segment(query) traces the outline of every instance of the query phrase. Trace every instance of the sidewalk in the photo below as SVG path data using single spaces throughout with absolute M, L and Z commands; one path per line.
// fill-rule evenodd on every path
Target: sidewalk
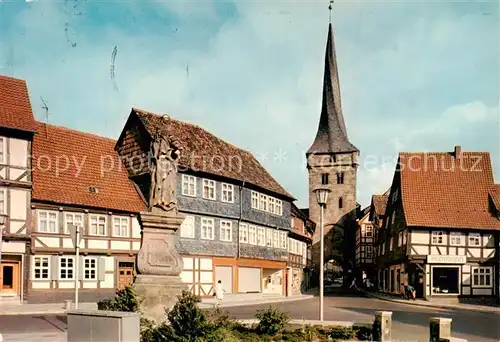
M 465 310 L 489 312 L 500 313 L 500 306 L 496 305 L 488 306 L 490 305 L 481 305 L 458 303 L 447 303 L 443 301 L 436 300 L 430 301 L 422 299 L 410 300 L 403 300 L 398 296 L 377 292 L 372 292 L 361 290 L 359 290 L 367 296 L 374 298 L 403 304 L 412 305 L 422 306 L 436 308 L 445 308 Z
M 64 303 L 52 303 L 48 304 L 0 304 L 0 315 L 52 315 L 63 314 L 67 311 L 64 307 Z M 79 309 L 90 310 L 97 310 L 97 303 L 79 303 Z
M 288 297 L 279 295 L 273 295 L 257 294 L 253 295 L 249 294 L 244 294 L 226 295 L 219 305 L 220 308 L 229 307 L 246 306 L 251 305 L 268 304 L 303 300 L 310 299 L 314 297 L 314 291 L 311 291 L 306 294 L 298 295 L 293 295 Z M 212 308 L 214 307 L 217 301 L 215 297 L 213 298 L 204 298 L 198 306 L 203 309 Z

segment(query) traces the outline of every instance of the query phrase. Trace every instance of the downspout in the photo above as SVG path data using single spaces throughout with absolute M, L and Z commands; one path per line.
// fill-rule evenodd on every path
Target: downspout
M 241 258 L 240 257 L 240 225 L 242 218 L 243 201 L 242 194 L 244 188 L 245 182 L 245 180 L 243 180 L 242 184 L 240 187 L 239 201 L 240 203 L 240 211 L 239 216 L 237 230 L 238 228 L 237 241 L 237 259 Z

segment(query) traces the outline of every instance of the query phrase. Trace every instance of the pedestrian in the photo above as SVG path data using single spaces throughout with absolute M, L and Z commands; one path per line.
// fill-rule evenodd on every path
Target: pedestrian
M 218 308 L 224 296 L 225 291 L 226 292 L 223 287 L 222 282 L 221 280 L 218 280 L 218 282 L 216 285 L 216 289 L 215 293 L 216 299 L 216 307 Z
M 356 283 L 356 278 L 353 278 L 353 280 L 350 286 L 350 289 L 353 288 L 356 290 L 358 290 Z

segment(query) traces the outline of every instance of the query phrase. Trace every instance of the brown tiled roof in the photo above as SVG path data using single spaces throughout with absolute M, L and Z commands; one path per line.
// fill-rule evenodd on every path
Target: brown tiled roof
M 33 115 L 26 83 L 24 80 L 9 77 L 0 75 L 0 127 L 4 127 L 34 132 L 37 126 Z
M 224 177 L 245 182 L 284 196 L 293 199 L 293 196 L 286 191 L 267 171 L 256 159 L 251 153 L 226 142 L 198 126 L 176 120 L 168 116 L 163 116 L 139 109 L 133 107 L 132 112 L 136 113 L 150 135 L 154 136 L 157 132 L 171 135 L 181 143 L 183 150 L 181 155 L 180 164 L 189 167 L 190 169 L 197 170 Z
M 39 132 L 35 136 L 33 144 L 33 200 L 46 201 L 65 204 L 137 213 L 145 208 L 145 204 L 141 198 L 132 182 L 128 177 L 128 172 L 122 165 L 114 148 L 116 142 L 110 139 L 57 126 L 39 124 Z M 97 192 L 90 192 L 88 187 L 97 187 Z
M 462 152 L 458 160 L 453 153 L 400 153 L 398 162 L 401 178 L 401 193 L 406 223 L 410 226 L 463 228 L 490 229 L 500 229 L 500 221 L 491 215 L 489 211 L 489 202 L 488 195 L 494 184 L 490 155 L 486 152 Z
M 372 200 L 374 207 L 376 216 L 385 214 L 385 212 L 388 199 L 388 195 L 374 195 L 372 196 Z
M 500 211 L 500 184 L 495 184 L 493 188 L 491 189 L 489 193 L 493 203 L 497 211 Z

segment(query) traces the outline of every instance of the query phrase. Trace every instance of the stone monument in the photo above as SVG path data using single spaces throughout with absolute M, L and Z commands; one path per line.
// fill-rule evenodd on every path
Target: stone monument
M 147 211 L 141 212 L 139 217 L 142 233 L 142 244 L 137 256 L 137 266 L 138 274 L 135 280 L 134 285 L 137 295 L 142 298 L 141 309 L 145 316 L 159 323 L 166 319 L 165 310 L 172 307 L 183 290 L 187 289 L 186 285 L 182 283 L 180 276 L 183 266 L 183 259 L 175 248 L 176 238 L 176 233 L 184 219 L 183 215 L 179 214 L 177 208 L 176 190 L 177 174 L 177 163 L 181 153 L 181 145 L 170 136 L 164 136 L 157 133 L 151 143 L 149 168 L 151 179 L 149 202 Z

